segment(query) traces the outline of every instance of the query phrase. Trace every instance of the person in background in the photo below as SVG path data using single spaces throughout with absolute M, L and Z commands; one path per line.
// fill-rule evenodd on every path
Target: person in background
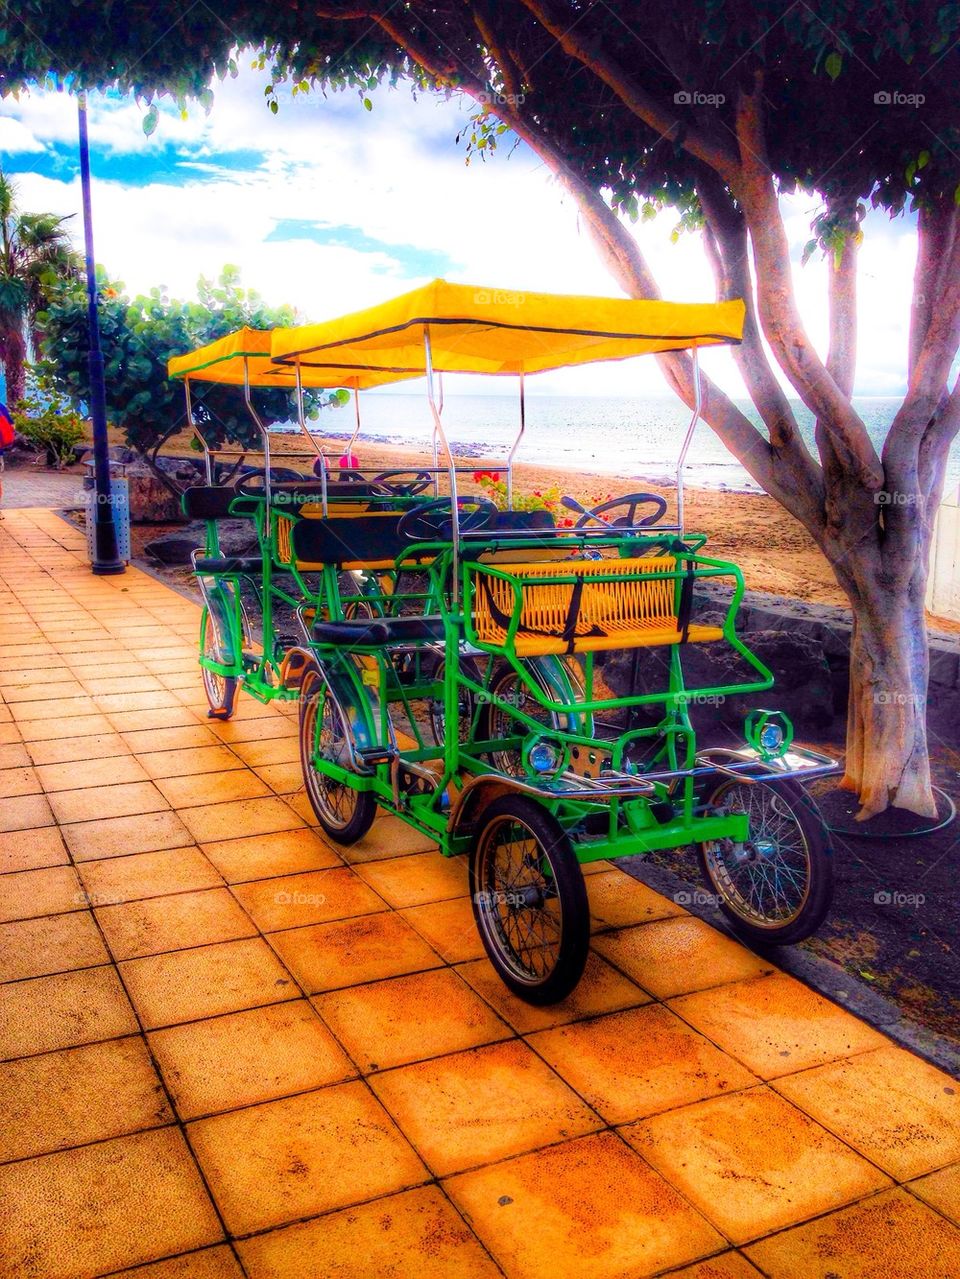
M 15 435 L 15 429 L 6 405 L 0 400 L 0 502 L 2 502 L 3 490 L 3 473 L 5 464 L 4 457 L 5 452 L 13 443 Z M 4 518 L 1 511 L 0 518 Z
M 359 469 L 359 458 L 354 453 L 345 453 L 338 458 L 338 465 L 341 478 L 346 478 L 345 472 Z M 325 459 L 321 457 L 317 457 L 313 465 L 314 474 L 319 477 L 324 469 L 325 463 Z

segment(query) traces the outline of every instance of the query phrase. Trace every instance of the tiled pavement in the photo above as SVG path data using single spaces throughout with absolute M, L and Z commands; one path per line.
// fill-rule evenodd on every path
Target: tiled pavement
M 194 657 L 195 607 L 139 571 L 96 580 L 84 565 L 79 535 L 48 511 L 9 511 L 0 529 L 0 935 L 1 1276 L 60 1279 L 121 1273 L 141 1279 L 431 1278 L 616 1279 L 672 1272 L 690 1279 L 960 1275 L 960 1101 L 953 1081 L 616 869 L 598 867 L 588 878 L 596 938 L 585 982 L 563 1006 L 537 1011 L 505 995 L 483 957 L 470 917 L 465 873 L 392 818 L 380 817 L 367 839 L 341 855 L 319 837 L 300 789 L 293 718 L 244 698 L 233 722 L 208 721 Z

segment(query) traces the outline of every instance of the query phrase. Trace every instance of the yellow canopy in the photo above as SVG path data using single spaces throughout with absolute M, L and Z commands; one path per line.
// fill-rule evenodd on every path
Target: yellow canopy
M 275 332 L 244 327 L 187 354 L 171 357 L 168 362 L 169 377 L 192 378 L 206 382 L 242 386 L 244 382 L 244 366 L 246 361 L 251 386 L 276 386 L 290 391 L 296 388 L 296 373 L 294 367 L 271 363 L 271 340 Z M 395 381 L 413 375 L 378 369 L 361 370 L 341 367 L 329 361 L 322 371 L 305 366 L 301 370 L 302 385 L 307 388 L 328 388 L 345 387 L 362 389 Z
M 740 342 L 745 310 L 743 301 L 695 304 L 508 291 L 437 281 L 379 305 L 325 323 L 275 330 L 272 336 L 272 358 L 288 366 L 298 359 L 305 374 L 309 368 L 326 377 L 323 370 L 353 368 L 358 374 L 389 371 L 394 378 L 425 373 L 423 336 L 429 329 L 434 367 L 439 371 L 496 374 L 532 372 L 663 351 Z

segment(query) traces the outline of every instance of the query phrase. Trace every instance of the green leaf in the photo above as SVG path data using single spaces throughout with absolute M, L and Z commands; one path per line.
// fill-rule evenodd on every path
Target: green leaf
M 826 57 L 824 65 L 827 73 L 831 80 L 835 81 L 838 77 L 842 69 L 842 57 L 838 52 L 834 50 Z
M 368 112 L 373 110 L 373 104 L 370 98 L 365 96 L 363 99 L 363 106 Z
M 155 131 L 159 122 L 159 112 L 156 104 L 151 104 L 148 110 L 143 117 L 142 125 L 145 136 L 151 136 Z
M 930 159 L 930 151 L 925 150 L 921 151 L 917 159 L 917 168 L 922 169 L 926 166 Z

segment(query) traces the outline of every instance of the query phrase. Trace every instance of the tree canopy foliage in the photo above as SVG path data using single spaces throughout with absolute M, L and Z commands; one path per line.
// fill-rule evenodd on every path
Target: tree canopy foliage
M 255 291 L 241 288 L 239 268 L 226 265 L 216 282 L 200 277 L 195 302 L 172 299 L 162 287 L 130 299 L 120 283 L 99 274 L 99 322 L 104 360 L 108 421 L 123 429 L 127 443 L 153 461 L 164 443 L 187 426 L 183 385 L 167 375 L 167 361 L 171 355 L 183 354 L 245 326 L 264 330 L 295 323 L 295 313 L 289 306 L 269 307 Z M 49 362 L 55 385 L 76 405 L 89 403 L 87 296 L 81 285 L 61 286 L 47 309 L 38 316 L 43 351 Z M 197 382 L 193 386 L 193 417 L 211 447 L 221 447 L 227 441 L 245 448 L 259 448 L 259 435 L 244 402 L 242 388 Z M 258 412 L 266 424 L 293 419 L 297 410 L 292 393 L 278 388 L 257 388 L 252 391 Z M 304 410 L 312 416 L 324 405 L 342 403 L 347 392 L 304 391 Z

